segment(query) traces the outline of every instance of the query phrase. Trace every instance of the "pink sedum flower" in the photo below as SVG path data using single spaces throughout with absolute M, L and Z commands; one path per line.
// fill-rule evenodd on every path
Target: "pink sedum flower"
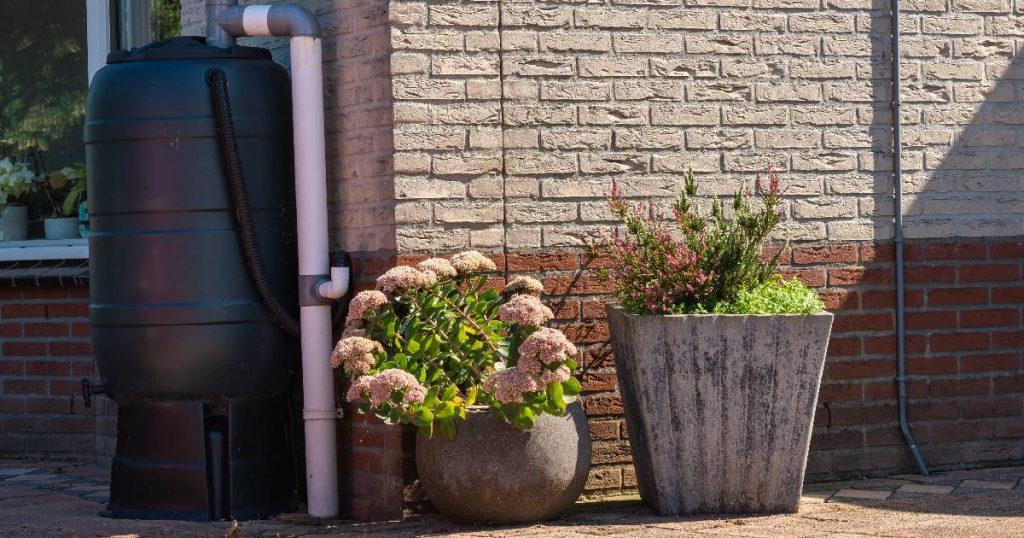
M 331 356 L 331 363 L 334 368 L 343 367 L 344 371 L 352 375 L 366 374 L 375 362 L 374 354 L 383 351 L 381 344 L 373 340 L 358 336 L 350 336 L 339 341 Z
M 429 271 L 420 271 L 415 268 L 407 266 L 397 266 L 387 271 L 377 279 L 376 288 L 380 291 L 386 293 L 392 293 L 398 290 L 428 287 L 437 282 L 437 275 Z
M 562 361 L 569 357 L 576 355 L 577 349 L 575 345 L 567 339 L 560 330 L 549 328 L 541 328 L 527 337 L 519 347 L 520 359 L 519 364 L 529 364 L 535 362 L 542 364 L 549 364 Z
M 507 404 L 524 402 L 523 395 L 529 392 L 536 392 L 539 388 L 533 376 L 517 368 L 509 368 L 493 374 L 484 382 L 484 390 L 492 392 L 497 401 Z
M 560 365 L 555 371 L 545 369 L 539 378 L 539 383 L 541 387 L 545 388 L 550 384 L 554 382 L 558 382 L 560 383 L 568 380 L 571 376 L 571 372 L 568 367 L 564 365 Z
M 370 390 L 370 385 L 374 378 L 372 375 L 364 375 L 354 379 L 346 394 L 346 400 L 350 402 L 358 400 L 364 397 L 363 395 Z
M 497 267 L 493 261 L 477 251 L 467 251 L 454 255 L 451 260 L 451 265 L 456 269 L 459 274 L 471 274 L 497 271 Z
M 523 295 L 540 296 L 544 290 L 543 284 L 538 280 L 532 277 L 526 276 L 517 276 L 505 286 L 503 292 L 509 296 L 522 294 Z
M 424 401 L 428 389 L 420 384 L 415 376 L 401 369 L 392 368 L 383 371 L 374 376 L 369 383 L 368 388 L 370 402 L 375 405 L 389 401 L 393 393 L 399 390 L 404 391 L 402 402 L 407 403 L 420 403 Z
M 346 318 L 346 322 L 350 322 L 356 320 L 364 320 L 369 312 L 375 310 L 389 303 L 389 299 L 384 293 L 375 290 L 361 291 L 355 295 L 350 303 L 348 313 Z
M 417 264 L 416 268 L 421 271 L 430 271 L 440 278 L 448 278 L 456 276 L 458 272 L 451 262 L 443 258 L 429 258 Z
M 551 320 L 554 316 L 552 311 L 541 302 L 539 298 L 529 295 L 514 295 L 504 304 L 499 308 L 499 319 L 506 323 L 514 323 L 527 326 L 538 326 Z

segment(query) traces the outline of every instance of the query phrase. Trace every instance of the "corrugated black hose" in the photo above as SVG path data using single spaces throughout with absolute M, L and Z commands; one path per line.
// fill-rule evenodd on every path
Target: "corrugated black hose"
M 275 322 L 289 335 L 298 337 L 300 333 L 300 325 L 289 313 L 274 293 L 267 279 L 266 273 L 256 245 L 255 228 L 247 196 L 231 111 L 226 72 L 218 68 L 211 68 L 206 73 L 206 81 L 210 87 L 216 128 L 230 192 L 235 210 L 238 237 L 241 244 L 250 277 L 264 305 Z

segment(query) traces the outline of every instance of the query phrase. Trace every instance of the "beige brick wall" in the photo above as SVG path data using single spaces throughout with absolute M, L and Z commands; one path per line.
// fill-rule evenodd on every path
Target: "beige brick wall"
M 395 250 L 395 219 L 392 159 L 392 110 L 389 56 L 390 43 L 387 0 L 354 1 L 348 0 L 290 0 L 315 12 L 322 27 L 323 37 L 328 174 L 333 246 L 355 252 L 390 251 Z M 182 0 L 183 35 L 204 35 L 206 24 L 203 0 Z M 270 48 L 278 62 L 288 66 L 287 40 L 280 38 L 248 38 L 240 40 L 240 44 Z M 277 0 L 242 0 L 240 4 L 267 4 Z
M 606 223 L 601 195 L 616 178 L 630 196 L 671 196 L 687 165 L 699 173 L 709 193 L 728 193 L 770 165 L 782 171 L 791 196 L 786 233 L 794 240 L 867 240 L 892 237 L 889 33 L 888 5 L 882 0 L 703 0 L 687 2 L 619 2 L 612 6 L 561 2 L 502 2 L 478 2 L 398 0 L 391 3 L 394 84 L 396 105 L 396 187 L 399 250 L 412 251 L 507 245 L 509 249 L 562 247 L 579 243 L 574 234 Z M 1020 110 L 1016 88 L 1024 70 L 1014 64 L 1024 21 L 1009 1 L 921 0 L 905 2 L 903 61 L 907 236 L 1014 236 L 1022 231 Z
M 705 0 L 580 4 L 564 2 L 507 2 L 379 0 L 366 6 L 340 0 L 304 0 L 326 26 L 329 122 L 335 229 L 347 249 L 419 252 L 465 248 L 554 248 L 578 244 L 577 233 L 608 225 L 601 195 L 616 178 L 630 196 L 670 197 L 688 165 L 701 176 L 707 193 L 727 194 L 768 166 L 781 170 L 790 194 L 785 234 L 794 240 L 874 240 L 892 236 L 889 23 L 887 0 Z M 1024 73 L 1015 53 L 1024 43 L 1024 5 L 1014 0 L 904 0 L 903 63 L 905 209 L 908 237 L 1019 235 L 1024 210 L 1020 86 Z M 201 31 L 203 19 L 198 0 L 182 0 L 186 31 Z M 284 43 L 264 40 L 282 61 Z

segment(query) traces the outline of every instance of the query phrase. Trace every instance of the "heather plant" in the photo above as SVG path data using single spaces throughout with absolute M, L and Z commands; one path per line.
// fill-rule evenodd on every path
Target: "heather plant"
M 489 272 L 496 270 L 494 262 L 478 252 L 468 251 L 448 259 L 430 258 L 414 266 L 397 266 L 377 279 L 376 289 L 358 293 L 350 304 L 345 331 L 331 356 L 332 364 L 353 379 L 346 398 L 359 402 L 358 411 L 373 414 L 390 424 L 414 424 L 428 438 L 438 429 L 447 438 L 455 437 L 457 420 L 465 419 L 468 406 L 476 404 L 487 405 L 495 416 L 522 430 L 530 429 L 539 413 L 562 415 L 580 392 L 580 383 L 574 377 L 576 348 L 559 330 L 543 327 L 554 315 L 539 299 L 544 286 L 532 277 L 516 277 L 500 292 L 487 286 Z
M 712 201 L 709 214 L 703 216 L 695 202 L 699 189 L 691 169 L 686 175 L 683 187 L 672 208 L 673 220 L 657 212 L 653 202 L 630 204 L 625 200 L 616 182 L 606 198 L 612 213 L 623 222 L 622 232 L 617 228 L 609 235 L 588 244 L 589 257 L 606 259 L 606 268 L 599 269 L 599 277 L 613 282 L 613 295 L 627 311 L 638 314 L 687 314 L 710 313 L 754 314 L 767 313 L 808 313 L 821 311 L 823 307 L 815 292 L 796 280 L 785 281 L 777 273 L 782 248 L 765 258 L 765 247 L 772 233 L 782 219 L 781 207 L 783 196 L 777 173 L 769 169 L 767 185 L 758 174 L 753 190 L 742 186 L 731 199 L 731 217 L 716 196 Z

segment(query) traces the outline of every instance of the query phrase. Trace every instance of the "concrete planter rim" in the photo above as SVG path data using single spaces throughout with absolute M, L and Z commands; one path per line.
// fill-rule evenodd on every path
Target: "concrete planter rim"
M 615 310 L 625 315 L 633 317 L 651 317 L 674 318 L 699 318 L 720 317 L 739 318 L 743 317 L 756 318 L 766 318 L 770 317 L 791 318 L 816 317 L 821 316 L 834 317 L 834 314 L 826 310 L 817 313 L 779 314 L 718 314 L 714 313 L 700 314 L 636 314 L 628 311 L 620 305 L 609 303 L 605 308 Z

